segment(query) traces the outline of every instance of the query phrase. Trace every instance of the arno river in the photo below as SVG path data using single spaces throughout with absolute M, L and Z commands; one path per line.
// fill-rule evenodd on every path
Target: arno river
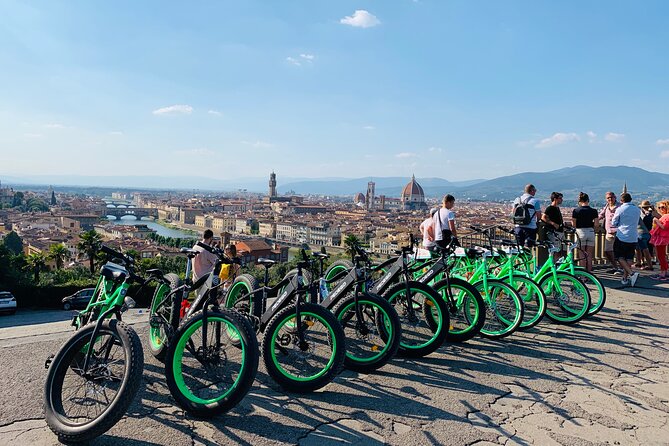
M 114 224 L 127 225 L 134 225 L 141 224 L 145 225 L 151 229 L 155 230 L 160 235 L 168 237 L 179 238 L 196 238 L 195 236 L 191 235 L 184 231 L 173 229 L 171 229 L 156 223 L 150 220 L 136 220 L 135 217 L 127 216 L 119 220 L 113 219 L 109 221 Z

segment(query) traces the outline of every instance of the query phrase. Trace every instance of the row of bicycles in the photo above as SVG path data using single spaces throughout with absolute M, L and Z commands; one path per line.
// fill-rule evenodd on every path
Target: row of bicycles
M 209 417 L 230 410 L 245 396 L 255 379 L 261 357 L 268 375 L 285 390 L 298 393 L 312 392 L 330 383 L 344 367 L 367 374 L 381 367 L 397 355 L 416 358 L 431 354 L 445 342 L 464 342 L 478 335 L 495 339 L 535 326 L 544 316 L 557 323 L 574 323 L 601 310 L 605 302 L 605 289 L 595 276 L 576 266 L 573 257 L 576 243 L 568 244 L 567 254 L 556 262 L 552 258 L 539 268 L 531 252 L 515 244 L 514 240 L 493 238 L 494 228 L 472 228 L 489 239 L 488 246 L 462 249 L 456 239 L 420 257 L 413 238 L 390 259 L 377 265 L 361 246 L 353 246 L 351 260 L 338 260 L 328 265 L 328 254 L 302 252 L 297 267 L 276 284 L 270 286 L 268 279 L 274 260 L 258 259 L 257 265 L 265 270 L 261 284 L 253 275 L 241 274 L 233 279 L 224 275 L 237 260 L 226 257 L 222 250 L 199 243 L 199 249 L 181 249 L 188 260 L 183 281 L 177 274 L 164 274 L 156 268 L 138 276 L 132 257 L 103 246 L 108 262 L 102 267 L 94 295 L 86 309 L 75 314 L 72 323 L 77 330 L 46 363 L 48 370 L 44 394 L 44 407 L 47 424 L 63 443 L 85 442 L 104 433 L 123 417 L 140 388 L 144 361 L 142 342 L 134 329 L 122 321 L 122 316 L 135 302 L 126 294 L 132 283 L 156 284 L 150 309 L 148 346 L 151 354 L 164 363 L 166 384 L 178 405 L 196 417 Z M 194 281 L 190 278 L 193 260 L 203 248 L 213 253 L 218 259 L 212 272 Z M 547 246 L 550 252 L 560 248 Z

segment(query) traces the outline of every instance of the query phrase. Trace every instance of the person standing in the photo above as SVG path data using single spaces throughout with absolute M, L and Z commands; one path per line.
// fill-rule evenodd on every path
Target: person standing
M 530 220 L 528 224 L 516 224 L 514 229 L 517 240 L 520 245 L 528 247 L 532 247 L 536 245 L 537 227 L 537 223 L 541 218 L 541 212 L 540 201 L 534 197 L 537 191 L 535 186 L 531 184 L 527 184 L 524 190 L 524 194 L 514 200 L 513 205 L 514 214 L 517 207 L 527 205 L 531 209 L 529 210 Z
M 634 257 L 638 239 L 637 229 L 641 211 L 637 206 L 631 203 L 633 197 L 628 193 L 622 193 L 621 198 L 622 203 L 616 210 L 611 220 L 611 224 L 617 228 L 615 235 L 614 246 L 614 254 L 616 259 L 624 271 L 621 282 L 624 286 L 629 285 L 634 286 L 639 276 L 638 272 L 633 273 L 630 264 Z
M 434 221 L 433 219 L 434 215 L 438 210 L 438 208 L 432 208 L 430 211 L 429 216 L 420 224 L 419 229 L 422 235 L 423 239 L 422 244 L 424 248 L 429 250 L 435 246 L 435 242 Z
M 654 226 L 651 230 L 651 243 L 654 245 L 657 259 L 660 265 L 660 274 L 651 278 L 663 281 L 668 280 L 667 273 L 669 269 L 669 265 L 667 261 L 667 245 L 669 245 L 669 201 L 660 201 L 657 205 L 657 210 L 659 211 L 660 217 L 654 217 L 653 222 Z
M 446 194 L 443 199 L 442 207 L 435 213 L 433 218 L 434 222 L 434 227 L 435 245 L 444 246 L 449 242 L 452 237 L 456 237 L 457 233 L 455 217 L 455 212 L 452 210 L 455 203 L 455 197 L 450 194 Z
M 540 230 L 542 232 L 541 239 L 546 240 L 555 247 L 561 250 L 564 228 L 563 216 L 559 207 L 562 203 L 563 199 L 563 194 L 558 192 L 552 192 L 550 197 L 551 199 L 551 203 L 544 211 L 541 216 L 542 226 Z M 557 260 L 560 256 L 562 252 L 553 253 L 554 260 Z
M 576 231 L 578 237 L 580 250 L 575 252 L 579 257 L 578 261 L 580 266 L 585 268 L 588 272 L 592 272 L 592 262 L 594 257 L 595 237 L 595 232 L 599 230 L 599 225 L 598 212 L 589 205 L 590 200 L 587 193 L 580 192 L 578 199 L 579 206 L 572 211 L 572 224 Z M 585 257 L 581 258 L 581 250 L 585 252 Z
M 649 249 L 650 233 L 650 229 L 652 229 L 652 214 L 647 215 L 651 218 L 645 220 L 647 210 L 650 206 L 650 202 L 647 200 L 640 202 L 641 216 L 639 220 L 637 229 L 638 235 L 638 239 L 636 253 L 636 260 L 635 267 L 645 270 L 652 270 L 652 258 Z
M 620 270 L 614 254 L 614 247 L 615 235 L 618 229 L 611 222 L 614 215 L 619 205 L 616 199 L 616 195 L 610 191 L 605 194 L 607 204 L 602 209 L 599 214 L 599 219 L 604 221 L 604 225 L 606 233 L 605 239 L 604 250 L 605 255 L 613 267 L 613 273 L 616 274 L 622 273 L 622 270 Z
M 204 275 L 212 271 L 217 260 L 217 256 L 205 248 L 197 244 L 192 248 L 200 253 L 193 259 L 192 271 L 193 275 L 193 281 L 197 280 Z M 213 247 L 213 232 L 211 229 L 207 229 L 203 232 L 203 236 L 201 243 L 210 247 Z

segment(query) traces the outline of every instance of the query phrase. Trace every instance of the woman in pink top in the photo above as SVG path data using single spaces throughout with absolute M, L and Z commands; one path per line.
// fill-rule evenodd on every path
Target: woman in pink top
M 653 220 L 654 227 L 651 231 L 651 243 L 655 246 L 657 258 L 660 264 L 660 272 L 658 276 L 653 276 L 652 278 L 663 281 L 668 280 L 667 273 L 669 266 L 667 260 L 667 245 L 669 245 L 669 201 L 662 201 L 657 204 L 657 208 L 660 214 L 660 218 L 655 217 Z

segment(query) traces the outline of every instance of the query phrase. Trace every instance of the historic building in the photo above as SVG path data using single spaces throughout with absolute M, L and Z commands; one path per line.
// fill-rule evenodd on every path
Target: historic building
M 402 210 L 409 210 L 426 209 L 429 207 L 426 203 L 423 188 L 416 182 L 414 174 L 412 175 L 412 179 L 403 189 L 400 197 Z

